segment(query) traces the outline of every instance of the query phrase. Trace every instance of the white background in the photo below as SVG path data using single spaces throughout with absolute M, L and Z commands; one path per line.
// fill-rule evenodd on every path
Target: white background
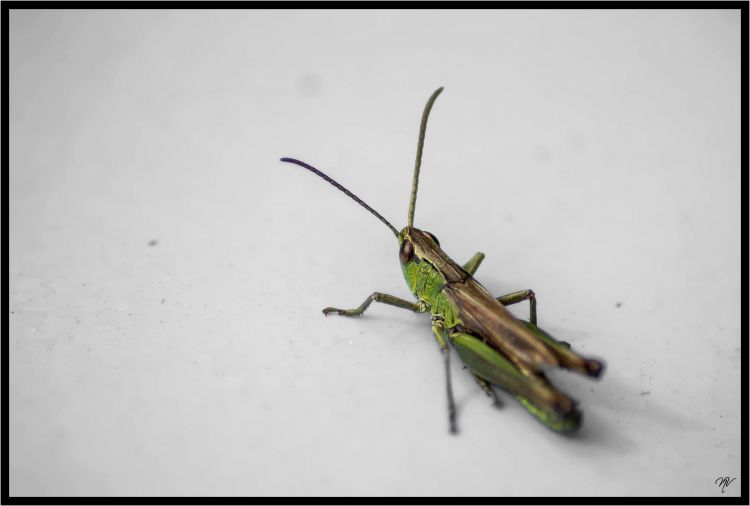
M 699 495 L 722 497 L 717 477 L 736 477 L 723 496 L 740 494 L 740 11 L 15 11 L 10 12 L 10 495 Z M 537 291 L 540 325 L 581 352 L 606 359 L 608 370 L 599 382 L 561 371 L 552 380 L 581 403 L 585 423 L 576 437 L 562 437 L 538 423 L 506 393 L 504 407 L 496 411 L 456 359 L 453 365 L 461 435 L 449 436 L 442 363 L 426 317 L 377 304 L 360 320 L 321 315 L 324 306 L 356 307 L 373 290 L 410 298 L 399 269 L 396 241 L 386 227 L 325 182 L 277 158 L 295 156 L 328 172 L 401 228 L 405 222 L 419 120 L 426 98 L 441 84 L 447 88 L 435 105 L 428 131 L 415 224 L 436 234 L 445 250 L 461 264 L 479 249 L 488 255 L 476 277 L 496 295 L 530 287 Z M 519 303 L 514 313 L 525 317 L 529 306 Z

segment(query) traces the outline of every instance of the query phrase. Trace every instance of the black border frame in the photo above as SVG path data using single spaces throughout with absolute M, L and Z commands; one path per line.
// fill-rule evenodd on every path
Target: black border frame
M 59 497 L 9 497 L 9 346 L 8 329 L 10 306 L 8 249 L 10 207 L 9 202 L 9 24 L 10 10 L 23 9 L 224 9 L 398 9 L 602 9 L 680 9 L 741 10 L 741 124 L 742 236 L 745 240 L 745 219 L 748 209 L 745 188 L 745 173 L 748 169 L 748 9 L 750 3 L 746 1 L 642 1 L 579 1 L 514 1 L 503 2 L 468 0 L 463 2 L 452 0 L 438 2 L 386 1 L 365 0 L 356 2 L 323 0 L 303 1 L 263 1 L 253 2 L 220 0 L 216 1 L 108 1 L 2 1 L 2 100 L 3 122 L 2 151 L 2 188 L 3 196 L 2 219 L 2 252 L 5 259 L 2 265 L 2 279 L 5 286 L 2 319 L 2 364 L 3 371 L 1 412 L 2 430 L 2 467 L 0 504 L 68 504 L 145 504 L 220 504 L 224 505 L 249 504 L 496 504 L 741 504 L 748 504 L 747 476 L 747 453 L 741 447 L 741 493 L 739 497 L 708 496 L 704 497 L 677 496 L 673 497 L 390 497 L 192 497 L 148 496 L 112 497 L 83 496 Z M 746 396 L 748 348 L 746 343 L 742 349 L 741 390 L 741 441 L 747 445 L 747 412 Z M 744 262 L 741 267 L 742 275 L 742 308 L 747 306 Z M 741 335 L 747 335 L 747 313 L 742 314 Z

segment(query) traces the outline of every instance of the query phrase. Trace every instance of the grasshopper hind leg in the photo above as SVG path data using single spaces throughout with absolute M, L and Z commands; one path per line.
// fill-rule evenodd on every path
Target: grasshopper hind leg
M 504 356 L 475 336 L 460 332 L 450 332 L 449 337 L 450 341 L 460 357 L 474 375 L 481 377 L 486 382 L 495 385 L 509 392 L 532 414 L 550 429 L 561 432 L 568 432 L 578 429 L 581 417 L 574 401 L 550 384 L 543 374 L 526 372 L 519 369 Z

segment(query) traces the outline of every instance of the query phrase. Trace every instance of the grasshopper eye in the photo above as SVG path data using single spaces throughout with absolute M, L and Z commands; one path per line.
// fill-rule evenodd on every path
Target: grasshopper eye
M 439 246 L 440 246 L 440 244 L 438 240 L 433 234 L 429 232 L 423 231 L 424 234 L 432 240 Z
M 414 248 L 412 243 L 408 240 L 404 240 L 400 248 L 399 254 L 399 258 L 402 265 L 406 264 L 413 258 L 414 254 Z

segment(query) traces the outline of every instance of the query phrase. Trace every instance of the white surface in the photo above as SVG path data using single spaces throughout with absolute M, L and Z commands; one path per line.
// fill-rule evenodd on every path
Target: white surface
M 738 477 L 723 496 L 740 494 L 740 11 L 620 11 L 219 12 L 14 11 L 10 12 L 10 495 L 168 494 L 175 495 L 723 495 L 714 482 L 718 476 Z M 400 273 L 395 240 L 385 226 L 331 187 L 298 167 L 278 163 L 279 156 L 295 156 L 327 171 L 401 228 L 405 222 L 420 113 L 430 92 L 445 85 L 430 118 L 415 225 L 435 233 L 448 253 L 462 263 L 478 249 L 488 254 L 476 277 L 495 294 L 532 287 L 538 295 L 540 325 L 581 352 L 605 358 L 608 368 L 600 383 L 560 371 L 553 381 L 580 401 L 585 423 L 577 438 L 565 438 L 545 429 L 507 395 L 504 409 L 496 411 L 456 360 L 453 365 L 461 435 L 451 438 L 447 430 L 442 363 L 425 317 L 376 305 L 362 319 L 323 318 L 324 305 L 357 306 L 373 289 L 409 298 Z

